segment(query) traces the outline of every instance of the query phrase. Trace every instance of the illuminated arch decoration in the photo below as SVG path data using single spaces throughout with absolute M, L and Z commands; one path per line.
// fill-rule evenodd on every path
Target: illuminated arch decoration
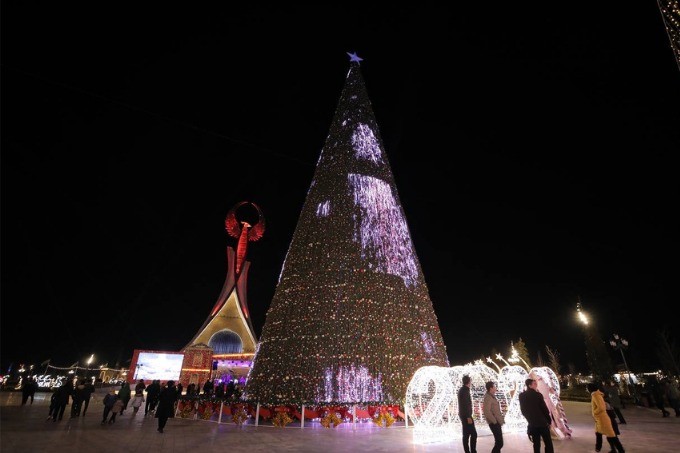
M 406 400 L 406 413 L 414 422 L 414 441 L 418 443 L 443 442 L 450 438 L 454 422 L 453 413 L 457 419 L 457 407 L 453 407 L 452 402 L 456 400 L 455 391 L 452 380 L 447 368 L 435 366 L 426 366 L 418 369 L 407 387 Z
M 519 403 L 519 394 L 525 389 L 525 382 L 529 375 L 525 368 L 517 365 L 510 365 L 500 368 L 497 387 L 505 394 L 509 395 L 510 399 L 505 413 L 506 426 L 503 427 L 504 431 L 519 431 L 524 430 L 527 426 L 526 420 L 522 415 Z
M 529 373 L 529 377 L 536 380 L 538 384 L 537 390 L 543 395 L 549 410 L 552 415 L 553 421 L 551 425 L 552 431 L 560 438 L 571 437 L 572 431 L 568 424 L 568 421 L 560 397 L 560 389 L 559 380 L 551 368 L 547 367 L 533 367 Z
M 492 434 L 483 415 L 483 401 L 486 390 L 486 382 L 491 381 L 499 383 L 499 373 L 495 370 L 484 364 L 478 360 L 474 365 L 467 365 L 460 376 L 460 380 L 456 383 L 454 381 L 454 385 L 458 390 L 462 385 L 462 376 L 466 374 L 470 376 L 471 380 L 471 393 L 473 408 L 473 415 L 478 433 L 482 435 Z M 501 408 L 501 412 L 505 415 L 510 401 L 510 396 L 504 392 L 501 387 L 497 387 L 496 397 L 499 402 Z
M 455 439 L 459 439 L 462 432 L 462 425 L 458 416 L 457 391 L 462 385 L 462 377 L 467 374 L 471 379 L 471 394 L 473 409 L 473 415 L 479 435 L 492 434 L 483 416 L 483 398 L 486 391 L 485 384 L 489 380 L 497 383 L 496 397 L 499 401 L 506 423 L 503 432 L 521 432 L 526 430 L 526 421 L 519 410 L 518 397 L 528 373 L 521 367 L 508 365 L 497 371 L 479 361 L 477 363 L 447 368 L 434 366 L 421 367 L 417 370 L 408 386 L 406 396 L 406 414 L 414 423 L 414 443 L 420 444 L 442 442 L 449 442 Z

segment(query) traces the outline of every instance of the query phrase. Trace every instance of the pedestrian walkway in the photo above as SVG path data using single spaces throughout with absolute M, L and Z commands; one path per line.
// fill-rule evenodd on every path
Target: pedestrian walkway
M 371 423 L 358 424 L 354 430 L 349 422 L 334 429 L 322 428 L 319 423 L 306 422 L 305 428 L 277 428 L 269 426 L 238 426 L 233 424 L 184 419 L 170 419 L 163 433 L 157 432 L 157 420 L 140 412 L 135 416 L 130 408 L 111 425 L 100 425 L 103 410 L 102 399 L 105 393 L 98 389 L 85 417 L 69 419 L 70 407 L 66 410 L 63 421 L 47 421 L 50 393 L 37 393 L 34 404 L 21 406 L 21 392 L 0 392 L 0 449 L 2 453 L 26 452 L 57 453 L 89 452 L 98 453 L 143 453 L 281 452 L 307 452 L 322 453 L 345 452 L 463 452 L 460 439 L 452 439 L 446 444 L 414 445 L 412 439 L 413 429 L 395 424 L 388 428 L 380 428 Z M 660 410 L 629 406 L 623 411 L 628 424 L 621 425 L 621 440 L 628 453 L 643 452 L 680 452 L 680 417 L 662 418 Z M 593 419 L 590 414 L 590 403 L 563 401 L 573 435 L 571 439 L 554 441 L 556 453 L 582 453 L 594 451 L 595 440 Z M 524 433 L 505 433 L 503 453 L 530 453 L 533 447 Z M 493 445 L 493 435 L 479 437 L 477 450 L 481 453 L 490 451 Z M 609 450 L 605 440 L 604 451 Z

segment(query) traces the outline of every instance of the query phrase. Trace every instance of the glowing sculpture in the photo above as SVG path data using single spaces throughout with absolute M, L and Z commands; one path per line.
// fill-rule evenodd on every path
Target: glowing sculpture
M 406 396 L 406 413 L 414 422 L 414 443 L 441 442 L 450 439 L 453 420 L 452 414 L 457 414 L 457 407 L 453 407 L 452 402 L 456 401 L 455 389 L 447 368 L 432 366 L 427 366 L 417 370 L 408 386 Z
M 560 392 L 559 380 L 551 368 L 547 367 L 535 367 L 530 370 L 529 375 L 531 378 L 537 380 L 538 384 L 537 390 L 543 395 L 547 405 L 552 415 L 553 421 L 551 428 L 559 438 L 567 437 L 571 437 L 572 430 L 569 428 L 564 409 L 559 398 Z
M 526 431 L 526 421 L 519 410 L 518 398 L 520 385 L 524 385 L 527 373 L 523 368 L 509 365 L 497 371 L 479 361 L 477 363 L 447 368 L 432 366 L 423 367 L 417 370 L 408 386 L 406 396 L 406 413 L 414 423 L 414 443 L 427 443 L 449 441 L 460 436 L 463 429 L 458 415 L 457 392 L 462 385 L 462 377 L 467 374 L 471 379 L 471 393 L 473 408 L 473 413 L 478 433 L 482 436 L 491 432 L 483 416 L 483 398 L 486 391 L 485 384 L 489 380 L 497 383 L 496 397 L 499 401 L 506 423 L 503 432 Z
M 519 394 L 525 389 L 525 382 L 528 377 L 528 373 L 523 367 L 515 365 L 510 365 L 500 369 L 499 374 L 497 388 L 511 397 L 505 415 L 506 426 L 503 427 L 504 431 L 519 431 L 523 430 L 527 427 L 527 423 L 521 412 L 519 404 Z

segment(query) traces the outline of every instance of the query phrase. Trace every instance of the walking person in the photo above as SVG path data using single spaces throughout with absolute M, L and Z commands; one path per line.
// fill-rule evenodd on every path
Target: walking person
M 120 410 L 120 415 L 123 415 L 124 410 L 127 409 L 128 404 L 131 398 L 131 392 L 129 384 L 127 382 L 123 382 L 119 391 L 118 394 L 119 399 L 122 401 L 122 407 Z
M 662 413 L 662 417 L 670 417 L 670 412 L 665 409 L 664 398 L 665 400 L 665 390 L 662 383 L 657 380 L 655 376 L 649 376 L 649 384 L 651 388 L 651 393 L 654 400 L 655 405 Z
M 58 395 L 56 390 L 52 390 L 52 394 L 50 400 L 49 413 L 47 419 L 48 420 L 52 419 L 54 413 L 57 406 L 57 403 Z
M 114 405 L 118 398 L 114 389 L 112 387 L 104 398 L 103 401 L 104 408 L 103 413 L 103 417 L 101 423 L 103 426 L 107 421 L 108 415 L 113 409 Z M 114 415 L 115 417 L 115 412 Z
M 175 402 L 177 399 L 177 391 L 174 385 L 174 380 L 169 380 L 166 386 L 161 391 L 159 396 L 158 407 L 156 411 L 156 416 L 158 419 L 158 425 L 157 432 L 162 433 L 169 417 L 174 417 L 175 406 Z
M 158 401 L 158 397 L 161 391 L 160 380 L 153 380 L 151 384 L 147 388 L 147 395 L 145 407 L 145 417 L 150 412 L 155 411 Z
M 668 400 L 670 406 L 675 412 L 675 417 L 680 417 L 680 390 L 679 390 L 676 382 L 666 379 L 665 386 L 666 384 L 666 396 Z
M 92 395 L 95 391 L 93 384 L 87 379 L 84 384 L 83 405 L 82 414 L 83 418 L 86 414 L 90 401 Z
M 611 448 L 610 453 L 624 453 L 625 451 L 621 443 L 614 430 L 611 419 L 606 410 L 606 403 L 604 400 L 604 395 L 597 384 L 593 383 L 588 383 L 587 388 L 591 395 L 591 408 L 593 417 L 595 421 L 596 437 L 596 442 L 595 449 L 597 452 L 601 451 L 602 445 L 602 435 L 606 436 L 608 442 Z
M 84 380 L 78 380 L 73 392 L 71 411 L 71 418 L 75 418 L 80 416 L 81 408 L 84 400 L 85 394 L 85 384 Z
M 144 402 L 145 401 L 144 396 L 142 391 L 138 391 L 140 392 L 136 392 L 134 397 L 132 400 L 133 413 L 136 415 L 140 408 Z
M 610 380 L 605 392 L 608 397 L 608 400 L 612 407 L 618 419 L 618 424 L 626 424 L 626 421 L 621 411 L 622 407 L 619 390 L 616 381 Z
M 143 392 L 146 388 L 146 387 L 145 383 L 143 379 L 139 379 L 138 383 L 136 385 L 135 390 L 135 394 Z
M 25 405 L 30 397 L 30 401 L 31 400 L 30 404 L 32 405 L 34 400 L 35 390 L 36 392 L 37 385 L 32 377 L 28 377 L 25 382 L 22 386 L 22 399 L 21 406 Z
M 458 413 L 462 426 L 462 440 L 465 453 L 476 453 L 477 433 L 473 417 L 473 410 L 471 394 L 471 380 L 470 376 L 466 375 L 462 377 L 462 387 L 459 389 L 457 397 L 458 401 Z
M 528 423 L 528 435 L 533 444 L 533 449 L 534 453 L 541 453 L 541 439 L 545 446 L 544 453 L 554 453 L 554 449 L 551 437 L 550 428 L 552 421 L 552 417 L 542 394 L 537 391 L 538 383 L 536 380 L 529 378 L 525 380 L 526 390 L 519 395 L 519 400 L 521 413 L 526 419 Z
M 118 396 L 115 400 L 111 409 L 111 416 L 108 422 L 110 424 L 111 424 L 115 423 L 117 414 L 122 414 L 124 408 L 124 404 L 122 398 L 121 400 L 120 395 L 118 395 Z
M 52 412 L 53 423 L 58 420 L 62 420 L 66 407 L 69 403 L 69 399 L 73 393 L 73 385 L 71 381 L 66 381 L 57 389 L 55 399 L 55 406 Z
M 489 381 L 485 383 L 487 392 L 484 397 L 483 404 L 483 410 L 484 416 L 494 436 L 494 446 L 490 453 L 500 453 L 504 444 L 503 439 L 502 426 L 505 422 L 500 408 L 500 404 L 495 395 L 497 390 L 494 382 Z
M 608 395 L 605 388 L 602 383 L 598 388 L 603 394 L 605 404 L 606 412 L 610 419 L 614 433 L 618 436 L 620 435 L 620 431 L 618 426 L 616 414 L 609 400 Z

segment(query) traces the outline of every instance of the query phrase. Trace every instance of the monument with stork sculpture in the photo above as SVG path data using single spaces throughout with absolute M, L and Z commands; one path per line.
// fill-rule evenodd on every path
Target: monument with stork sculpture
M 227 246 L 227 274 L 221 291 L 207 318 L 194 336 L 180 352 L 162 351 L 134 350 L 128 380 L 134 382 L 142 379 L 149 381 L 155 379 L 179 381 L 185 389 L 190 384 L 200 385 L 210 379 L 226 380 L 237 380 L 243 385 L 250 369 L 256 349 L 257 341 L 248 306 L 247 293 L 248 274 L 250 263 L 247 258 L 248 243 L 260 240 L 265 230 L 265 222 L 262 210 L 254 203 L 243 200 L 230 209 L 225 219 L 225 228 L 229 236 L 237 240 L 236 247 Z M 240 213 L 249 208 L 256 212 L 257 221 L 252 224 L 240 217 Z

